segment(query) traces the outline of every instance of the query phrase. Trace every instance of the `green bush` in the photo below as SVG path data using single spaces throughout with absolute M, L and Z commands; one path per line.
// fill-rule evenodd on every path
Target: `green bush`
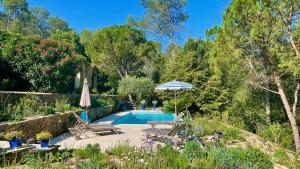
M 83 159 L 87 159 L 91 157 L 100 155 L 101 153 L 100 147 L 99 144 L 89 144 L 85 147 L 80 149 L 76 149 L 73 151 L 73 155 L 76 157 L 83 158 Z
M 99 98 L 95 99 L 97 98 L 92 98 L 91 101 L 91 107 L 94 108 L 99 107 L 103 107 L 108 105 L 108 103 L 105 99 Z
M 240 141 L 244 140 L 243 136 L 241 134 L 240 130 L 237 128 L 231 127 L 227 127 L 229 128 L 224 128 L 224 139 L 227 141 Z
M 276 143 L 287 149 L 294 150 L 294 145 L 291 128 L 290 127 L 286 127 L 278 123 L 276 123 L 269 126 L 259 126 L 257 129 L 257 134 L 259 135 L 266 140 Z
M 198 136 L 202 136 L 209 135 L 213 134 L 218 131 L 222 131 L 225 127 L 226 128 L 220 121 L 213 119 L 212 120 L 207 118 L 197 118 L 192 122 L 192 126 L 195 127 L 201 127 L 202 131 L 197 134 L 201 134 Z
M 202 150 L 202 148 L 197 142 L 193 141 L 190 141 L 186 143 L 184 149 L 184 155 L 190 160 L 196 159 L 197 158 L 204 157 L 206 153 L 206 152 Z
M 184 168 L 188 169 L 189 167 L 189 161 L 184 155 L 180 153 L 171 146 L 169 145 L 167 145 L 162 148 L 158 150 L 158 157 L 160 157 L 163 162 L 166 168 L 172 168 L 177 169 L 175 168 L 186 169 Z
M 164 111 L 167 112 L 175 112 L 175 99 L 174 99 L 164 102 L 163 107 Z M 178 98 L 176 101 L 177 112 L 181 112 L 186 110 L 186 104 L 188 101 L 184 98 Z
M 249 147 L 245 149 L 244 149 L 241 151 L 240 152 L 237 148 L 237 154 L 239 154 L 239 157 L 237 157 L 243 161 L 245 161 L 250 162 L 256 166 L 260 169 L 272 169 L 273 167 L 273 165 L 269 156 L 267 155 L 259 149 L 257 148 Z
M 122 155 L 130 153 L 132 150 L 133 152 L 133 148 L 127 143 L 124 143 L 116 145 L 108 150 L 107 151 L 108 154 L 110 155 L 119 156 L 117 157 L 122 157 Z
M 288 156 L 284 150 L 283 149 L 279 149 L 275 151 L 274 156 L 276 158 L 276 162 L 279 164 L 287 166 L 290 162 L 290 160 Z
M 99 161 L 95 160 L 92 160 L 90 159 L 86 161 L 81 164 L 80 164 L 76 167 L 79 169 L 99 169 L 103 168 L 103 163 L 102 165 Z
M 68 103 L 66 98 L 61 98 L 59 99 L 60 98 L 56 99 L 55 104 L 55 111 L 58 112 L 64 112 L 68 110 L 72 110 L 73 109 L 71 105 L 69 104 Z
M 204 158 L 199 158 L 194 160 L 192 164 L 196 169 L 197 167 L 196 164 L 201 164 L 201 166 L 205 166 L 209 168 L 230 168 L 234 169 L 237 168 L 258 169 L 272 169 L 273 165 L 270 159 L 271 158 L 258 149 L 250 147 L 249 147 L 245 149 L 239 148 L 214 148 L 207 150 L 207 156 Z M 198 168 L 202 168 L 203 167 L 199 167 Z
M 220 168 L 216 165 L 215 161 L 215 157 L 211 155 L 210 155 L 206 158 L 202 158 L 194 159 L 191 164 L 191 168 L 194 169 L 218 169 Z

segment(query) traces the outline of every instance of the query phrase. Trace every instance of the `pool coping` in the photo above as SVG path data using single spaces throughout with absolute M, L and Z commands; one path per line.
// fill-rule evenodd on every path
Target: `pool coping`
M 152 113 L 159 112 L 163 112 L 160 110 L 127 110 L 129 111 L 124 111 L 115 113 L 92 122 L 92 124 L 111 124 L 111 126 L 113 122 L 118 119 L 128 114 L 129 113 L 134 112 L 132 113 L 145 112 L 154 112 Z

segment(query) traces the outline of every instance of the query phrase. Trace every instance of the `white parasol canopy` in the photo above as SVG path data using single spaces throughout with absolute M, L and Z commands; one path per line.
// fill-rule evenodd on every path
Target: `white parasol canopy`
M 82 107 L 87 108 L 91 106 L 91 101 L 89 92 L 89 88 L 88 83 L 86 78 L 85 78 L 82 90 L 81 97 L 79 105 Z

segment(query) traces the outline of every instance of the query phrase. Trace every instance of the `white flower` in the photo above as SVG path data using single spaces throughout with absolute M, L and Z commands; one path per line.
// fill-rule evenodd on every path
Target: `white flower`
M 138 160 L 142 163 L 144 163 L 144 159 L 142 159 Z

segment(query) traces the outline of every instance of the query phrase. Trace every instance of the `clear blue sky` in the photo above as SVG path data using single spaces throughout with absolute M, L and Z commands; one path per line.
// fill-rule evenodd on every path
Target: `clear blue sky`
M 93 30 L 113 25 L 125 24 L 129 15 L 136 17 L 143 15 L 143 9 L 139 0 L 28 0 L 30 7 L 37 6 L 47 8 L 51 16 L 57 16 L 62 18 L 68 22 L 70 27 L 74 28 L 79 34 L 84 29 Z M 189 13 L 189 18 L 185 25 L 185 32 L 182 38 L 184 40 L 189 37 L 198 38 L 200 37 L 205 38 L 205 31 L 210 28 L 216 25 L 220 25 L 222 22 L 222 18 L 224 11 L 230 3 L 230 0 L 187 0 L 188 4 L 187 8 L 185 10 Z

